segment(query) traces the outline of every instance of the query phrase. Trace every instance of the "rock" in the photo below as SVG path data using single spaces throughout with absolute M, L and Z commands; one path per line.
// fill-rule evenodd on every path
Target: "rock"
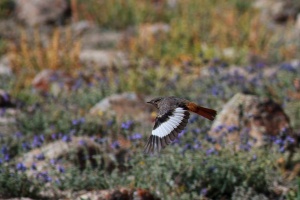
M 96 26 L 95 24 L 91 22 L 86 20 L 82 20 L 82 21 L 75 22 L 71 24 L 71 25 L 72 33 L 73 31 L 76 35 L 80 35 L 91 29 L 95 28 Z
M 137 31 L 138 39 L 139 40 L 137 40 L 140 46 L 140 48 L 147 49 L 148 47 L 153 45 L 153 41 L 157 40 L 162 37 L 164 37 L 169 31 L 170 33 L 170 25 L 162 23 L 157 23 L 153 24 L 143 24 L 139 26 Z M 128 43 L 130 44 L 131 43 L 127 41 L 127 43 Z M 130 38 L 130 36 L 128 37 Z M 130 39 L 128 40 L 130 41 Z
M 18 113 L 19 112 L 15 109 L 11 108 L 6 109 L 4 108 L 0 108 L 0 124 L 1 134 L 9 134 L 9 130 L 10 130 L 9 126 L 10 124 L 14 124 L 16 121 L 16 117 Z
M 15 0 L 16 6 L 16 12 L 15 12 L 18 19 L 24 22 L 28 25 L 33 26 L 38 25 L 42 25 L 50 23 L 56 23 L 61 24 L 65 19 L 66 15 L 69 10 L 68 0 Z
M 55 95 L 56 95 L 63 89 L 69 89 L 71 88 L 74 81 L 74 79 L 68 74 L 62 71 L 58 70 L 54 71 L 54 70 L 45 69 L 38 73 L 34 78 L 32 82 L 32 85 L 39 93 L 44 94 L 51 92 Z
M 256 96 L 252 95 L 247 95 L 238 93 L 234 96 L 226 103 L 214 122 L 209 133 L 213 137 L 219 139 L 223 139 L 228 140 L 229 143 L 234 143 L 239 144 L 243 142 L 242 140 L 249 136 L 249 137 L 254 139 L 253 146 L 260 146 L 265 144 L 265 140 L 267 135 L 272 136 L 279 136 L 284 130 L 288 134 L 292 134 L 289 118 L 282 109 L 280 105 L 269 99 L 262 100 Z
M 36 178 L 39 173 L 46 173 L 55 171 L 63 173 L 64 169 L 75 167 L 83 171 L 88 166 L 111 173 L 114 169 L 123 172 L 129 170 L 131 166 L 125 166 L 124 164 L 132 154 L 129 150 L 124 148 L 120 142 L 119 147 L 112 147 L 113 141 L 111 138 L 94 138 L 65 135 L 59 138 L 57 134 L 58 139 L 41 147 L 33 149 L 16 159 L 17 162 L 20 163 L 27 168 L 26 173 L 29 177 Z M 31 145 L 42 145 L 41 142 L 43 136 L 36 135 Z M 53 180 L 55 177 L 51 177 Z
M 105 115 L 110 116 L 116 116 L 117 120 L 122 120 L 126 118 L 127 117 L 143 123 L 147 123 L 147 122 L 151 123 L 152 119 L 151 116 L 151 112 L 153 112 L 154 108 L 146 103 L 147 100 L 150 100 L 150 98 L 145 96 L 134 93 L 127 92 L 125 93 L 112 95 L 102 100 L 93 107 L 90 111 L 91 115 L 101 116 Z
M 90 138 L 86 137 L 69 137 L 71 138 L 61 139 L 56 141 L 48 144 L 39 148 L 34 149 L 24 154 L 18 158 L 18 162 L 22 162 L 27 169 L 26 172 L 28 176 L 35 176 L 40 172 L 51 171 L 54 167 L 62 166 L 66 167 L 72 165 L 72 162 L 68 156 L 72 153 L 72 155 L 78 158 L 79 168 L 85 169 L 84 168 L 88 160 L 92 166 L 95 165 L 96 160 L 92 157 L 98 153 L 101 145 Z M 59 159 L 63 158 L 67 159 L 63 163 L 59 163 Z M 84 153 L 85 151 L 88 155 L 88 159 L 87 161 Z M 35 170 L 30 170 L 31 166 L 35 166 Z M 37 135 L 37 140 L 39 138 Z
M 254 7 L 258 8 L 262 10 L 262 18 L 265 19 L 270 19 L 274 22 L 279 24 L 288 22 L 288 20 L 293 19 L 295 20 L 297 15 L 300 11 L 300 4 L 298 1 L 286 0 L 258 0 L 254 3 Z
M 79 57 L 81 62 L 89 66 L 95 66 L 101 68 L 105 67 L 118 66 L 128 66 L 128 64 L 129 64 L 127 55 L 123 52 L 119 51 L 109 50 L 82 50 Z
M 160 199 L 156 197 L 147 190 L 138 188 L 134 189 L 130 189 L 123 188 L 119 189 L 107 190 L 91 191 L 87 192 L 84 194 L 80 194 L 76 199 L 80 200 L 81 199 L 100 200 L 112 200 L 116 199 L 129 200 L 158 200 Z
M 78 200 L 84 199 L 95 200 L 104 200 L 109 199 L 110 193 L 110 191 L 108 190 L 101 190 L 97 191 L 81 191 L 77 193 L 79 194 L 74 196 L 79 196 L 75 199 Z
M 12 72 L 10 62 L 8 58 L 9 57 L 3 56 L 4 57 L 0 58 L 0 75 L 2 75 L 11 76 L 12 74 Z
M 18 111 L 19 110 L 15 109 L 16 105 L 16 103 L 7 92 L 1 89 L 0 90 L 0 134 L 1 136 L 8 135 L 12 132 L 14 132 L 15 126 L 10 126 L 16 122 L 16 116 L 18 115 Z
M 155 37 L 159 37 L 160 34 L 164 34 L 169 32 L 170 30 L 170 26 L 168 24 L 160 23 L 156 23 L 154 24 L 144 24 L 140 26 L 138 30 L 139 38 L 143 41 L 147 41 L 152 38 Z
M 80 21 L 71 24 L 72 33 L 77 36 L 78 36 L 82 37 L 80 38 L 82 49 L 104 49 L 113 48 L 116 46 L 123 40 L 125 32 L 119 31 L 111 31 L 103 30 L 94 23 L 90 21 Z
M 236 54 L 237 54 L 236 50 L 232 47 L 227 47 L 229 48 L 224 48 L 222 51 L 223 56 L 228 59 L 232 59 L 235 58 Z

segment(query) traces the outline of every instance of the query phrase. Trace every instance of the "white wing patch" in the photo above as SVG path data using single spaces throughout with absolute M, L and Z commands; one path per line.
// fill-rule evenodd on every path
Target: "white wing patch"
M 158 127 L 154 130 L 152 131 L 152 135 L 158 136 L 158 137 L 162 138 L 169 134 L 175 129 L 177 128 L 184 118 L 184 113 L 186 110 L 180 107 L 179 107 L 175 109 L 172 116 L 170 116 L 168 120 L 163 123 Z

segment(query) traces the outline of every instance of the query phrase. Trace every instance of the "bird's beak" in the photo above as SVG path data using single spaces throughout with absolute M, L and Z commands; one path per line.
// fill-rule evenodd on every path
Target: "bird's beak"
M 151 101 L 147 101 L 149 102 L 145 102 L 151 104 Z

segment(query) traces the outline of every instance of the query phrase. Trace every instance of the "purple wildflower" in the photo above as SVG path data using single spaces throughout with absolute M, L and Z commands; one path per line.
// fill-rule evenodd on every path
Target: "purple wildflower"
M 221 131 L 224 127 L 224 125 L 220 124 L 222 125 L 218 125 L 214 130 L 216 132 L 217 132 Z
M 70 136 L 73 136 L 76 132 L 76 130 L 75 129 L 71 129 L 69 133 Z
M 256 63 L 255 67 L 258 69 L 262 69 L 266 66 L 265 63 L 261 62 L 257 62 L 259 63 Z
M 34 157 L 38 160 L 44 160 L 45 158 L 44 154 L 42 153 Z
M 7 146 L 3 146 L 1 149 L 1 152 L 3 155 L 8 153 L 8 149 Z
M 16 132 L 15 134 L 16 138 L 20 139 L 22 136 L 23 136 L 21 132 Z
M 62 140 L 62 141 L 67 142 L 71 142 L 72 140 L 71 136 L 69 135 L 63 135 Z
M 56 73 L 54 73 L 50 75 L 49 80 L 52 82 L 58 81 L 59 77 L 60 76 Z
M 106 123 L 107 126 L 109 127 L 113 125 L 114 121 L 115 120 L 108 120 Z
M 4 156 L 4 160 L 7 162 L 9 162 L 10 158 L 9 154 L 5 154 Z
M 52 180 L 52 179 L 48 174 L 47 172 L 40 172 L 38 173 L 37 173 L 36 177 L 37 179 L 42 181 L 45 182 L 51 182 Z
M 230 125 L 232 126 L 228 126 L 227 129 L 228 132 L 231 133 L 238 130 L 238 127 L 234 125 Z
M 135 133 L 128 138 L 131 140 L 138 140 L 142 138 L 142 135 L 139 133 Z
M 215 148 L 213 147 L 211 148 L 210 148 L 206 151 L 206 155 L 209 156 L 215 153 Z
M 37 168 L 36 163 L 33 163 L 31 167 L 32 170 L 37 170 Z
M 79 145 L 84 146 L 86 145 L 86 141 L 84 140 L 80 140 L 78 143 Z
M 0 111 L 0 116 L 4 116 L 6 112 L 6 108 L 4 107 L 2 107 Z
M 31 146 L 33 147 L 33 148 L 42 146 L 42 145 L 44 141 L 44 136 L 42 135 L 39 136 L 35 135 Z
M 206 196 L 206 195 L 208 191 L 208 189 L 207 188 L 203 188 L 202 190 L 201 188 L 200 195 L 202 196 Z
M 200 149 L 201 147 L 201 142 L 198 141 L 196 142 L 195 143 L 193 146 L 194 149 Z
M 55 182 L 57 185 L 61 185 L 61 181 L 58 179 L 56 179 Z
M 185 144 L 184 149 L 183 147 L 183 151 L 194 149 L 192 148 L 194 147 L 190 144 Z
M 78 80 L 77 78 L 75 82 L 72 86 L 72 90 L 77 90 L 83 85 L 83 81 L 82 78 L 78 78 Z
M 85 119 L 83 118 L 79 118 L 81 119 L 76 119 L 72 120 L 72 124 L 75 126 L 76 125 L 81 124 L 85 122 Z
M 279 149 L 280 154 L 281 153 L 284 153 L 285 151 L 285 147 L 283 146 L 282 145 Z
M 40 136 L 39 134 L 40 141 L 43 142 L 45 141 L 44 135 L 42 133 Z
M 201 129 L 199 128 L 194 128 L 196 129 L 192 129 L 192 132 L 196 134 L 197 134 L 201 133 Z
M 283 63 L 280 68 L 281 70 L 289 72 L 297 72 L 296 68 L 294 67 L 289 63 Z
M 54 140 L 58 139 L 58 135 L 55 133 L 54 132 L 51 136 L 52 139 Z
M 274 143 L 280 146 L 284 144 L 284 141 L 281 139 L 279 138 L 275 140 Z
M 57 169 L 60 173 L 64 173 L 65 172 L 65 168 L 62 166 L 58 166 Z
M 289 136 L 288 135 L 286 139 L 290 144 L 294 144 L 295 143 L 295 139 L 293 137 Z
M 281 130 L 281 134 L 286 134 L 288 132 L 289 128 L 287 127 L 283 127 Z
M 244 144 L 240 144 L 240 149 L 246 151 L 247 151 L 251 150 L 252 144 L 249 142 L 248 142 Z
M 124 122 L 123 122 L 121 126 L 122 129 L 128 130 L 132 127 L 133 123 L 133 121 L 129 121 L 131 120 Z
M 56 165 L 57 164 L 57 160 L 55 159 L 50 159 L 50 164 L 52 165 Z
M 208 135 L 205 135 L 205 139 L 209 142 L 213 144 L 217 143 L 216 142 L 216 139 Z
M 120 145 L 118 141 L 114 141 L 111 145 L 111 148 L 116 149 L 120 147 Z
M 216 86 L 214 86 L 211 88 L 211 92 L 213 96 L 218 96 L 220 93 L 220 88 Z
M 182 137 L 186 132 L 186 130 L 184 128 L 178 135 L 178 139 Z
M 94 141 L 101 144 L 105 143 L 108 139 L 106 138 L 95 138 L 95 140 Z
M 197 121 L 198 120 L 198 116 L 196 115 L 195 115 L 191 116 L 191 118 L 189 119 L 189 123 L 193 123 Z
M 25 150 L 30 150 L 31 148 L 30 149 L 30 144 L 26 142 L 23 142 L 22 144 L 22 148 Z
M 72 120 L 72 125 L 77 125 L 78 124 L 78 120 L 77 119 L 73 119 L 75 120 Z
M 6 92 L 5 92 L 1 94 L 2 98 L 3 98 L 4 102 L 9 102 L 10 98 L 9 94 Z
M 27 170 L 26 166 L 22 163 L 20 162 L 21 163 L 17 163 L 16 168 L 18 171 L 22 171 L 23 172 Z
M 219 74 L 220 72 L 219 68 L 215 67 L 209 67 L 209 69 L 208 69 L 210 74 L 213 75 Z

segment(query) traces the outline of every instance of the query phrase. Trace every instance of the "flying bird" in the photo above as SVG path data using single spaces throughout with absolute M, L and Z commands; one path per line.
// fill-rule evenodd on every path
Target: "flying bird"
M 184 128 L 187 125 L 190 113 L 188 112 L 190 111 L 202 116 L 210 120 L 214 120 L 217 113 L 215 110 L 203 107 L 185 99 L 175 97 L 171 96 L 172 97 L 158 97 L 153 99 L 147 103 L 154 105 L 158 110 L 158 115 L 155 120 L 155 123 L 153 128 L 152 133 L 147 142 L 145 146 L 144 152 L 148 154 L 149 153 L 159 152 L 165 147 L 177 138 L 178 135 Z

